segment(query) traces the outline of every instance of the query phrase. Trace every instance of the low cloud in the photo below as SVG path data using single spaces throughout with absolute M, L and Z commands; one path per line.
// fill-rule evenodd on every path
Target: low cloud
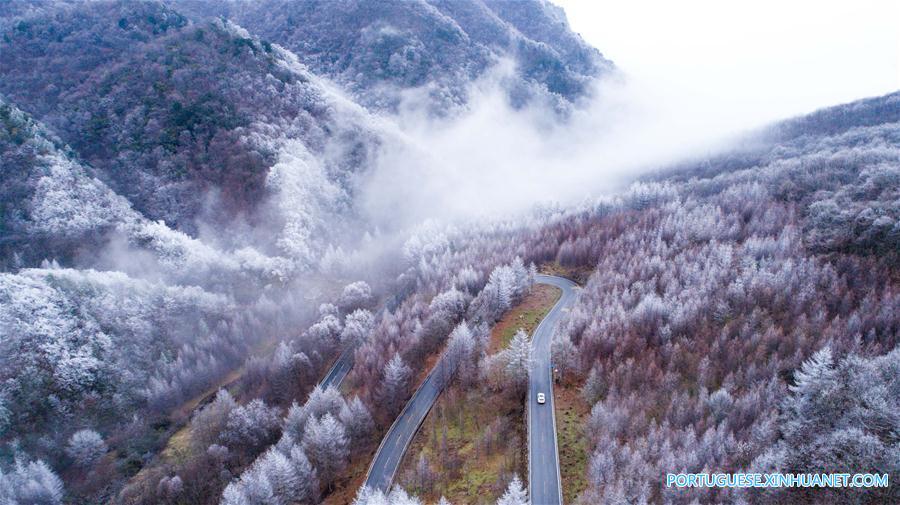
M 376 170 L 369 174 L 363 185 L 361 208 L 382 229 L 405 228 L 427 219 L 453 221 L 510 216 L 547 203 L 572 204 L 616 191 L 639 175 L 675 161 L 722 147 L 738 119 L 724 123 L 722 111 L 704 110 L 694 104 L 679 104 L 676 98 L 660 92 L 660 86 L 649 86 L 618 76 L 598 81 L 591 101 L 575 109 L 562 123 L 550 108 L 535 104 L 518 110 L 510 106 L 503 84 L 512 67 L 503 64 L 471 87 L 469 104 L 463 112 L 449 118 L 435 118 L 426 114 L 412 97 L 395 119 L 399 132 L 395 141 L 386 141 Z

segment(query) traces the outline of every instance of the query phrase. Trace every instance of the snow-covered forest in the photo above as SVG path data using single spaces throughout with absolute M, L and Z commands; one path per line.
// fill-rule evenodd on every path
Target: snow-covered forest
M 573 306 L 556 326 L 551 355 L 559 386 L 576 388 L 588 411 L 577 423 L 586 446 L 577 503 L 897 503 L 899 489 L 675 489 L 662 484 L 666 472 L 900 473 L 900 93 L 864 100 L 760 128 L 713 152 L 653 167 L 606 192 L 510 215 L 421 221 L 400 200 L 385 203 L 403 217 L 401 226 L 370 210 L 374 176 L 399 154 L 422 149 L 397 119 L 411 102 L 436 123 L 465 114 L 476 88 L 502 62 L 515 67 L 497 83 L 510 110 L 547 110 L 541 121 L 564 125 L 584 109 L 598 80 L 615 75 L 617 67 L 570 30 L 561 9 L 543 0 L 313 1 L 9 0 L 0 7 L 0 504 L 424 504 L 410 488 L 372 489 L 361 485 L 378 445 L 424 379 L 436 365 L 453 394 L 477 391 L 516 406 L 528 396 L 533 347 L 527 332 L 518 330 L 504 347 L 489 351 L 492 327 L 531 293 L 539 270 L 565 275 L 581 285 Z M 528 504 L 528 476 L 508 470 L 496 482 L 498 505 Z M 433 463 L 424 458 L 408 482 L 435 481 Z M 341 363 L 351 364 L 336 385 L 322 382 Z M 496 428 L 497 440 L 515 430 Z

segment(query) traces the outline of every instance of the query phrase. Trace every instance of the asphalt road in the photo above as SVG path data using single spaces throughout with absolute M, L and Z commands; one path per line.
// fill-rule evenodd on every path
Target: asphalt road
M 344 350 L 331 367 L 325 377 L 320 383 L 321 388 L 324 389 L 331 387 L 339 388 L 342 381 L 353 367 L 354 361 L 355 346 L 349 345 Z
M 339 388 L 342 382 L 354 365 L 355 357 L 355 351 L 359 343 L 351 345 L 347 345 L 319 384 L 322 389 L 330 387 Z M 378 321 L 384 314 L 386 308 L 382 307 L 375 315 L 375 320 Z
M 550 361 L 552 333 L 564 310 L 571 306 L 575 298 L 574 283 L 566 279 L 550 276 L 538 275 L 535 282 L 559 287 L 563 292 L 560 299 L 538 326 L 533 337 L 535 362 L 530 385 L 527 406 L 529 414 L 529 478 L 530 494 L 533 505 L 558 504 L 562 502 L 551 385 Z M 405 451 L 445 385 L 445 363 L 443 357 L 438 363 L 409 401 L 382 441 L 370 466 L 365 483 L 369 487 L 388 491 L 393 481 Z M 543 405 L 536 405 L 536 395 L 538 391 L 545 392 L 548 402 Z
M 438 362 L 406 405 L 382 441 L 370 466 L 365 483 L 366 486 L 388 492 L 406 450 L 446 383 L 445 362 L 443 356 Z
M 572 305 L 576 298 L 575 283 L 566 279 L 553 276 L 539 275 L 535 278 L 537 283 L 555 286 L 562 290 L 561 298 L 537 327 L 532 337 L 534 362 L 530 380 L 527 401 L 527 410 L 529 461 L 529 494 L 532 505 L 548 505 L 562 504 L 562 489 L 560 479 L 552 384 L 551 355 L 551 345 L 556 324 L 562 316 Z M 537 403 L 537 393 L 545 393 L 546 403 L 542 405 Z

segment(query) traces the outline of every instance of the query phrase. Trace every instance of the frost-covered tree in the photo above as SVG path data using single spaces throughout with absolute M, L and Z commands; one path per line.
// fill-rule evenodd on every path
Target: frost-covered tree
M 874 473 L 895 475 L 900 469 L 900 449 L 897 445 L 897 434 L 900 430 L 900 373 L 900 347 L 885 355 L 869 359 L 850 355 L 836 364 L 830 347 L 825 347 L 806 360 L 795 374 L 790 397 L 783 402 L 780 426 L 781 439 L 754 461 L 754 469 L 765 472 L 778 471 L 788 473 Z M 785 488 L 768 490 L 767 497 L 776 501 L 784 500 L 798 502 L 813 500 L 823 500 L 836 503 L 851 500 L 857 490 L 838 488 L 824 490 Z M 877 502 L 893 502 L 900 498 L 900 492 L 893 487 L 867 490 L 868 497 Z
M 559 369 L 560 374 L 564 379 L 568 379 L 571 373 L 579 370 L 579 366 L 577 349 L 567 334 L 564 333 L 555 337 L 551 344 L 552 361 L 555 368 Z
M 362 309 L 358 309 L 346 316 L 342 333 L 341 334 L 341 343 L 345 345 L 357 345 L 365 340 L 374 327 L 375 323 L 374 317 L 368 310 Z
M 108 451 L 107 446 L 102 437 L 95 431 L 88 429 L 83 429 L 72 434 L 66 447 L 66 454 L 79 466 L 83 468 L 89 468 L 101 457 Z
M 207 447 L 215 442 L 220 440 L 220 435 L 225 428 L 227 421 L 232 410 L 238 406 L 237 402 L 233 399 L 232 395 L 225 389 L 220 389 L 217 393 L 214 400 L 204 407 L 192 417 L 190 425 L 191 427 L 192 440 L 199 448 Z
M 319 495 L 319 482 L 317 473 L 300 445 L 295 445 L 291 450 L 289 456 L 290 462 L 298 478 L 298 485 L 293 499 L 302 503 L 315 503 Z
M 311 418 L 307 423 L 302 442 L 303 449 L 315 467 L 318 475 L 323 483 L 330 486 L 337 474 L 343 470 L 347 463 L 347 458 L 349 454 L 349 442 L 343 425 L 328 412 L 320 419 Z
M 312 418 L 319 419 L 328 413 L 337 418 L 347 404 L 335 387 L 323 388 L 317 385 L 310 394 L 303 406 L 299 406 L 295 403 L 291 405 L 282 423 L 284 433 L 289 434 L 296 441 L 302 440 L 307 422 Z
M 455 288 L 451 288 L 440 293 L 431 300 L 428 307 L 428 316 L 417 333 L 418 340 L 415 347 L 415 352 L 408 357 L 412 360 L 416 360 L 432 353 L 441 348 L 452 328 L 461 320 L 465 313 L 468 300 L 465 294 Z
M 719 422 L 726 418 L 734 402 L 732 397 L 726 389 L 720 388 L 710 395 L 707 401 L 707 405 L 716 422 Z
M 246 405 L 233 408 L 228 416 L 221 438 L 230 445 L 255 448 L 270 442 L 279 424 L 277 409 L 267 406 L 261 399 L 254 399 Z
M 391 505 L 422 505 L 422 502 L 414 496 L 410 495 L 402 488 L 398 486 L 395 486 L 388 496 L 388 503 Z
M 497 505 L 528 505 L 529 502 L 527 494 L 518 475 L 514 475 L 503 495 L 497 500 Z
M 476 352 L 477 343 L 474 336 L 466 323 L 462 322 L 451 332 L 445 353 L 442 359 L 451 374 L 451 378 L 458 377 L 463 384 L 470 384 L 477 379 L 477 361 L 478 355 Z
M 482 276 L 470 266 L 467 266 L 458 271 L 454 278 L 454 286 L 458 289 L 473 295 L 475 294 L 480 286 Z
M 312 340 L 319 340 L 324 343 L 337 338 L 340 334 L 342 329 L 342 325 L 338 316 L 338 312 L 323 314 L 321 318 L 314 324 L 307 329 L 306 333 L 310 336 Z
M 279 505 L 292 503 L 300 498 L 303 483 L 300 476 L 289 458 L 277 450 L 271 448 L 258 463 L 261 465 L 259 472 L 265 475 L 269 481 L 275 498 L 275 503 Z
M 526 332 L 520 329 L 516 333 L 511 340 L 508 347 L 502 353 L 502 357 L 504 369 L 507 379 L 513 388 L 524 393 L 528 386 L 528 381 L 533 361 L 532 354 L 533 346 L 530 338 Z
M 531 286 L 532 279 L 521 258 L 517 256 L 509 265 L 500 265 L 492 270 L 487 283 L 469 307 L 468 316 L 476 322 L 484 321 L 492 323 L 500 318 L 502 314 L 524 295 Z
M 352 505 L 422 505 L 422 502 L 417 498 L 408 494 L 405 490 L 398 486 L 394 487 L 392 491 L 386 495 L 383 491 L 364 486 L 359 489 Z
M 342 292 L 338 299 L 338 305 L 346 312 L 348 312 L 369 306 L 372 302 L 373 297 L 371 287 L 364 281 L 358 281 L 347 285 L 343 288 Z
M 384 366 L 383 376 L 379 391 L 379 395 L 387 412 L 392 413 L 396 413 L 399 409 L 402 403 L 407 397 L 409 392 L 411 376 L 411 369 L 406 364 L 400 356 L 399 353 L 395 353 L 389 362 Z
M 319 305 L 318 312 L 321 319 L 323 319 L 327 316 L 339 317 L 340 312 L 338 308 L 334 304 L 330 303 L 323 303 Z
M 347 401 L 341 408 L 339 415 L 340 421 L 345 428 L 351 444 L 352 448 L 357 449 L 366 443 L 374 429 L 374 423 L 370 411 L 358 397 L 354 396 L 351 400 Z
M 432 299 L 429 305 L 429 312 L 434 317 L 440 317 L 447 321 L 456 321 L 465 314 L 467 299 L 465 294 L 454 287 L 450 289 L 440 293 Z
M 300 447 L 294 446 L 287 455 L 273 447 L 260 456 L 239 479 L 229 484 L 223 493 L 221 504 L 226 505 L 288 505 L 296 503 L 313 503 L 318 494 L 318 487 L 316 473 Z
M 315 368 L 312 362 L 304 352 L 294 352 L 287 343 L 281 342 L 272 358 L 268 373 L 269 381 L 274 394 L 282 401 L 292 398 L 300 388 L 301 384 L 312 382 L 315 372 Z
M 36 461 L 26 462 L 21 459 L 17 459 L 12 468 L 5 472 L 0 469 L 0 503 L 12 505 L 57 505 L 61 503 L 64 494 L 63 483 L 45 462 L 40 460 Z

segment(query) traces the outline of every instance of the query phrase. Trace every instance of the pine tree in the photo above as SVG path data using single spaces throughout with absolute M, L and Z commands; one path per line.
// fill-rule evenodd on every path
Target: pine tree
M 451 377 L 461 377 L 463 381 L 472 381 L 476 374 L 474 358 L 474 354 L 476 343 L 472 333 L 467 324 L 463 321 L 451 332 L 443 360 L 445 361 L 451 375 Z
M 280 452 L 272 448 L 257 462 L 260 466 L 257 472 L 268 480 L 272 489 L 274 500 L 274 505 L 287 505 L 296 501 L 301 492 L 302 482 L 292 462 Z
M 64 491 L 62 482 L 44 461 L 39 460 L 25 463 L 22 459 L 17 459 L 12 470 L 7 473 L 0 471 L 0 503 L 14 505 L 22 504 L 45 505 L 58 505 L 62 503 Z
M 325 484 L 329 485 L 337 475 L 345 466 L 349 451 L 349 444 L 344 427 L 328 412 L 319 420 L 311 417 L 307 423 L 302 445 L 305 452 L 316 468 L 318 476 Z
M 294 499 L 302 503 L 315 503 L 318 497 L 319 491 L 319 483 L 317 473 L 302 448 L 298 445 L 292 448 L 290 452 L 290 461 L 299 479 L 299 485 Z
M 506 491 L 497 502 L 497 505 L 529 505 L 528 500 L 527 493 L 523 486 L 517 474 L 515 475 L 508 486 Z
M 323 388 L 317 385 L 312 391 L 303 406 L 298 406 L 296 403 L 292 404 L 283 422 L 283 430 L 296 440 L 302 440 L 306 424 L 310 418 L 320 418 L 329 412 L 333 416 L 338 416 L 346 402 L 335 387 Z
M 340 412 L 339 418 L 346 430 L 352 446 L 356 448 L 360 447 L 369 436 L 374 428 L 374 423 L 370 412 L 363 402 L 355 395 L 351 400 L 345 403 Z
M 532 343 L 527 333 L 520 329 L 512 338 L 508 347 L 503 353 L 505 365 L 504 369 L 508 380 L 516 389 L 523 393 L 527 390 L 528 382 L 533 361 L 532 354 Z
M 380 391 L 382 402 L 389 413 L 394 413 L 408 394 L 411 371 L 409 367 L 404 363 L 398 352 L 391 359 L 384 367 L 383 379 Z
M 787 414 L 786 421 L 782 427 L 787 438 L 800 437 L 814 432 L 808 428 L 821 414 L 820 409 L 829 403 L 819 396 L 831 389 L 835 379 L 834 363 L 831 348 L 827 346 L 813 354 L 811 358 L 804 362 L 795 374 L 794 380 L 795 384 L 788 387 L 792 394 L 791 398 L 785 402 L 784 409 Z M 832 417 L 830 413 L 824 417 Z

